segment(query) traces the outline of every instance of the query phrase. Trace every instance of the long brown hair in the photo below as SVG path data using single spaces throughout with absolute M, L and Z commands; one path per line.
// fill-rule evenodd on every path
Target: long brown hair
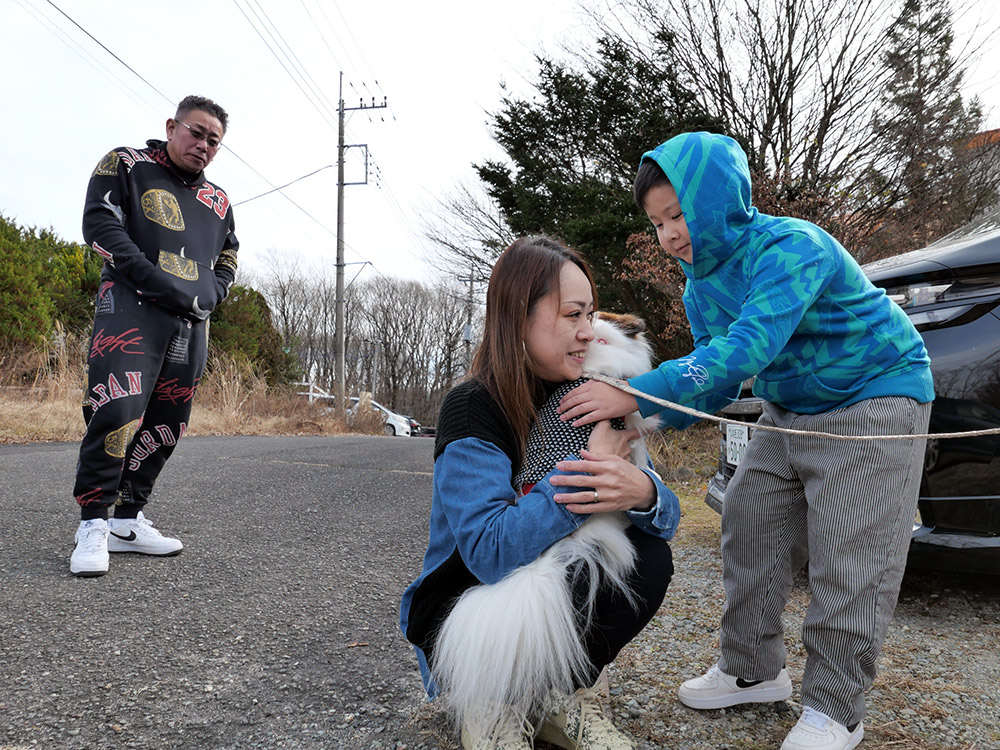
M 597 292 L 590 269 L 580 255 L 556 240 L 543 235 L 519 238 L 500 255 L 492 271 L 487 293 L 484 335 L 473 359 L 470 375 L 483 383 L 501 407 L 517 439 L 522 456 L 529 431 L 536 416 L 537 402 L 543 391 L 543 383 L 530 369 L 524 344 L 524 334 L 528 319 L 540 300 L 552 292 L 558 292 L 562 266 L 569 261 L 582 270 L 590 284 L 596 308 Z

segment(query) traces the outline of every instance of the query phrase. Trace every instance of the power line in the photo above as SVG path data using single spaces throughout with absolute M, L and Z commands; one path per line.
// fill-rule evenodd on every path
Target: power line
M 233 0 L 235 5 L 253 29 L 261 39 L 264 44 L 310 103 L 317 111 L 325 122 L 333 129 L 336 128 L 329 118 L 333 113 L 324 111 L 316 100 L 310 93 L 306 91 L 301 82 L 296 77 L 264 36 L 260 29 L 254 23 L 247 14 L 237 0 Z M 261 24 L 266 32 L 268 30 L 261 20 Z M 250 11 L 257 15 L 251 6 Z
M 376 87 L 382 89 L 365 57 L 362 49 L 351 31 L 350 26 L 338 6 L 337 10 L 343 22 L 342 26 L 346 29 L 361 57 L 361 61 L 371 76 Z M 317 3 L 320 12 L 334 38 L 339 42 L 341 48 L 347 56 L 349 60 L 353 62 L 352 56 L 347 49 L 347 45 L 342 41 L 328 15 L 324 3 Z M 377 95 L 370 90 L 366 84 L 362 82 L 362 86 L 367 90 L 369 96 L 375 97 Z M 357 90 L 352 82 L 348 81 L 348 86 L 360 96 L 362 93 Z M 317 26 L 317 32 L 321 34 Z M 341 69 L 345 66 L 340 65 Z M 360 66 L 352 66 L 357 68 Z
M 175 103 L 154 85 L 86 29 L 51 0 L 44 0 L 65 18 L 130 72 L 152 90 L 166 101 L 172 105 Z M 282 196 L 309 218 L 319 226 L 331 235 L 336 236 L 335 232 L 327 227 L 317 218 L 281 190 L 289 185 L 277 187 L 254 167 L 235 151 L 226 145 L 226 151 L 230 154 L 273 189 L 266 193 L 281 192 Z M 374 269 L 375 265 L 354 248 L 345 244 L 345 246 L 367 263 L 371 264 Z M 304 177 L 307 177 L 328 167 L 324 167 Z M 305 178 L 303 177 L 292 181 L 291 184 Z M 249 202 L 252 198 L 240 203 Z M 35 20 L 39 20 L 37 16 Z M 58 28 L 53 25 L 53 28 Z
M 159 110 L 151 104 L 137 91 L 116 75 L 53 21 L 36 8 L 25 5 L 21 0 L 16 1 L 30 15 L 76 54 L 87 62 L 104 77 L 121 90 L 131 99 L 155 116 L 159 116 Z M 54 8 L 107 52 L 108 48 L 100 42 L 77 22 L 52 3 L 45 0 Z M 159 95 L 165 96 L 141 76 L 117 55 L 109 51 L 109 54 Z M 268 185 L 273 185 L 244 160 L 237 153 L 227 146 L 226 150 L 250 169 Z M 330 234 L 335 236 L 333 231 L 326 227 L 313 216 L 289 199 L 289 201 Z M 351 252 L 358 252 L 350 246 Z
M 154 91 L 167 101 L 173 103 L 170 99 L 123 60 L 61 9 L 51 0 L 45 0 L 49 4 L 109 54 L 125 67 Z
M 239 206 L 257 199 L 271 194 L 275 192 L 280 191 L 289 186 L 314 175 L 326 169 L 331 168 L 336 165 L 330 164 L 316 170 L 293 180 L 281 186 L 273 188 L 273 189 L 247 199 L 234 203 L 233 206 Z
M 261 5 L 259 0 L 247 0 L 256 4 L 264 18 L 270 25 L 279 42 L 287 51 L 286 57 L 289 56 L 300 75 L 309 84 L 311 89 L 322 102 L 325 109 L 332 115 L 336 116 L 336 107 L 324 93 L 322 89 L 310 73 L 307 67 L 302 62 L 294 50 L 281 33 Z
M 386 199 L 389 208 L 403 227 L 414 224 L 412 219 L 408 218 L 400 202 L 389 185 L 383 182 L 379 176 L 376 180 L 376 185 Z M 333 60 L 339 64 L 338 59 L 321 28 L 316 22 L 316 18 L 310 9 L 305 0 L 300 0 L 303 9 L 309 18 L 320 39 Z M 343 22 L 339 28 L 346 29 L 351 41 L 360 54 L 361 62 L 372 76 L 377 87 L 379 82 L 374 78 L 374 74 L 343 13 L 338 6 L 337 11 Z M 341 49 L 347 54 L 349 59 L 353 57 L 347 51 L 347 45 L 341 40 L 329 17 L 323 4 L 317 4 L 322 17 L 333 36 L 338 42 Z M 407 145 L 405 156 L 409 161 L 411 176 L 416 167 L 412 159 L 412 149 Z M 372 120 L 371 112 L 374 107 L 349 108 L 355 110 L 365 110 L 370 122 Z M 393 114 L 392 119 L 397 126 L 397 132 L 402 136 L 405 144 L 405 134 Z M 347 85 L 357 93 L 358 89 L 348 80 Z M 267 18 L 277 34 L 281 36 L 272 20 Z M 381 121 L 385 122 L 386 117 L 380 116 Z M 259 0 L 246 0 L 250 2 L 259 2 Z M 367 90 L 367 84 L 361 84 Z M 411 178 L 412 182 L 416 182 L 415 178 Z
M 340 61 L 336 56 L 332 48 L 328 43 L 326 38 L 320 30 L 316 21 L 304 0 L 300 0 L 300 3 L 308 16 L 313 27 L 320 39 L 323 43 L 337 67 L 343 69 L 344 67 Z
M 129 86 L 126 82 L 116 75 L 85 48 L 39 9 L 27 5 L 21 0 L 15 0 L 20 6 L 71 51 L 91 66 L 103 77 L 109 81 L 131 99 L 151 113 L 158 115 L 158 110 L 142 97 L 140 93 Z
M 283 189 L 334 165 L 327 165 L 281 186 L 276 186 L 239 154 L 230 147 L 226 145 L 224 149 L 272 189 L 260 194 L 234 204 L 238 205 L 252 201 L 275 192 L 280 192 L 285 199 L 314 222 L 318 226 L 331 235 L 337 236 L 335 232 L 327 227 L 323 223 L 284 192 Z M 173 105 L 173 101 L 130 65 L 121 57 L 104 44 L 51 0 L 45 0 L 48 4 L 143 83 L 167 102 Z M 33 13 L 18 0 L 22 7 L 31 14 L 41 23 L 49 27 L 50 32 L 57 35 L 62 34 L 65 38 L 61 40 L 68 46 L 72 44 L 79 48 L 76 52 L 82 56 L 85 54 L 90 57 L 94 65 L 104 69 L 103 74 L 125 87 L 126 93 L 132 98 L 138 97 L 138 102 L 147 107 L 152 107 L 149 103 L 142 99 L 140 95 L 132 90 L 105 67 L 49 19 L 39 15 L 37 10 Z M 378 274 L 384 276 L 377 267 L 353 246 L 340 239 L 341 245 L 364 261 L 362 268 L 366 265 L 370 265 Z M 270 51 L 281 62 L 274 50 L 236 1 L 237 7 L 261 38 Z M 281 36 L 273 22 L 264 14 L 267 21 L 284 44 L 288 46 Z M 299 75 L 307 76 L 315 83 L 296 56 L 292 53 L 295 60 L 304 72 Z M 304 89 L 303 92 L 313 105 L 317 106 L 316 102 Z M 291 71 L 282 64 L 289 76 L 298 83 Z M 363 106 L 356 108 L 346 108 L 351 110 L 358 109 L 368 109 Z M 260 21 L 263 26 L 265 21 Z

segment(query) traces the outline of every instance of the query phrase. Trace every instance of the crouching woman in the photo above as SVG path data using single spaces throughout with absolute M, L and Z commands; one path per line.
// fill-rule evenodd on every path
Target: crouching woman
M 676 496 L 664 486 L 651 467 L 640 468 L 627 461 L 629 432 L 613 430 L 608 422 L 596 425 L 581 455 L 569 454 L 528 490 L 511 486 L 525 459 L 525 445 L 539 408 L 558 384 L 581 377 L 586 349 L 594 335 L 591 326 L 596 294 L 590 270 L 576 253 L 546 237 L 518 239 L 500 256 L 493 270 L 487 293 L 485 330 L 468 378 L 445 396 L 437 427 L 429 540 L 421 574 L 406 590 L 401 605 L 401 631 L 414 646 L 428 696 L 443 693 L 460 728 L 463 748 L 530 749 L 535 736 L 564 748 L 634 748 L 634 744 L 605 717 L 593 686 L 604 667 L 645 627 L 662 602 L 673 571 L 669 545 L 680 515 Z

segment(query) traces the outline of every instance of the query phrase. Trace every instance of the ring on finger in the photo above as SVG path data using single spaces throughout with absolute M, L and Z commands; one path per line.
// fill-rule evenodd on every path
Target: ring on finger
M 599 501 L 598 497 L 598 493 L 596 489 L 594 491 L 594 496 L 593 503 L 598 503 Z

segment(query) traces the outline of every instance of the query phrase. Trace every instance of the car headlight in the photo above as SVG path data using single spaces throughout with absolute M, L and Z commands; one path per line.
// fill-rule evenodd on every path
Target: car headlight
M 910 285 L 886 289 L 887 295 L 904 309 L 931 304 L 962 301 L 985 296 L 996 296 L 1000 290 L 1000 276 L 989 276 L 973 277 L 952 281 Z
M 911 312 L 909 315 L 911 321 L 915 327 L 934 325 L 940 325 L 959 317 L 972 309 L 973 305 L 964 305 L 956 307 L 939 308 L 925 311 L 915 312 Z
M 938 326 L 965 315 L 978 304 L 995 300 L 1000 294 L 1000 275 L 967 278 L 944 282 L 935 282 L 887 288 L 885 293 L 908 314 L 912 323 L 916 326 Z M 936 306 L 929 309 L 917 309 L 932 305 Z

